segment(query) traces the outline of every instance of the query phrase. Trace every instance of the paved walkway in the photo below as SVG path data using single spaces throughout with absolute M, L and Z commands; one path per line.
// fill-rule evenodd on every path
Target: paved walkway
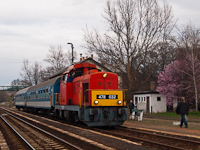
M 189 118 L 188 124 L 190 128 L 186 128 L 182 127 L 181 129 L 178 125 L 173 125 L 173 122 L 180 122 L 181 117 L 174 117 L 160 116 L 149 114 L 144 114 L 143 121 L 131 120 L 128 119 L 124 124 L 124 126 L 131 128 L 141 128 L 145 130 L 150 130 L 152 131 L 172 134 L 186 136 L 190 137 L 199 138 L 200 140 L 200 118 Z
M 157 119 L 172 120 L 180 120 L 180 115 L 177 115 L 177 117 L 161 116 L 159 115 L 145 114 L 144 113 L 144 118 L 152 118 Z M 200 118 L 190 118 L 190 116 L 188 116 L 189 122 L 195 122 L 200 123 Z

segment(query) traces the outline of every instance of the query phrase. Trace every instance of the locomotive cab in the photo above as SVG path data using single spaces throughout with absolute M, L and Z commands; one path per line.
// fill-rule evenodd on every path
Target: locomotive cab
M 84 92 L 85 94 L 84 101 L 88 101 L 90 104 L 89 106 L 85 107 L 84 111 L 85 111 L 84 115 L 84 119 L 87 125 L 90 126 L 104 126 L 121 125 L 126 120 L 127 108 L 125 108 L 123 101 L 123 91 L 118 89 L 118 77 L 115 73 L 107 72 L 98 72 L 90 74 L 89 80 L 89 84 L 88 89 Z
M 79 120 L 86 123 L 89 126 L 106 126 L 121 125 L 126 119 L 127 109 L 123 105 L 123 91 L 118 89 L 118 78 L 117 74 L 109 72 L 102 72 L 97 69 L 95 65 L 86 63 L 81 63 L 83 64 L 78 64 L 74 65 L 71 69 L 63 73 L 60 83 L 60 98 L 57 104 L 56 109 L 61 109 L 60 116 L 71 119 L 71 121 Z

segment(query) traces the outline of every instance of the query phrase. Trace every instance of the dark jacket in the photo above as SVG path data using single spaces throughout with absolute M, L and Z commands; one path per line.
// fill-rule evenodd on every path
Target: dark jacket
M 177 114 L 186 115 L 184 114 L 188 115 L 189 107 L 188 103 L 184 102 L 179 102 L 177 107 L 176 110 L 176 111 Z
M 130 111 L 132 112 L 132 109 L 134 109 L 134 104 L 132 103 L 130 103 L 129 106 Z

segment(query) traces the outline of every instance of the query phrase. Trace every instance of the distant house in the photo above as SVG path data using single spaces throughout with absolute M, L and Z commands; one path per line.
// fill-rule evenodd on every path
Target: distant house
M 103 63 L 99 63 L 93 59 L 93 56 L 89 57 L 88 59 L 87 56 L 85 60 L 84 57 L 79 60 L 81 61 L 76 63 L 84 63 L 85 62 L 96 65 L 97 69 L 101 70 L 103 72 L 113 72 L 111 70 L 106 67 L 105 67 Z
M 156 91 L 142 91 L 140 92 L 134 92 L 133 99 L 134 104 L 138 105 L 137 106 L 137 109 L 145 111 L 143 112 L 145 113 L 154 113 L 165 112 L 167 111 L 166 100 L 166 96 L 163 95 Z

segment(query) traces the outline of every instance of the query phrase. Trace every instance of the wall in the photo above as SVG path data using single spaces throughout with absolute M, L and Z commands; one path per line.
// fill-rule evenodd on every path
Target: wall
M 137 105 L 137 109 L 143 110 L 146 114 L 147 110 L 147 97 L 149 97 L 149 113 L 153 112 L 151 113 L 166 112 L 167 110 L 166 101 L 166 97 L 164 95 L 158 94 L 136 94 L 138 95 L 134 95 L 133 99 L 134 105 L 136 100 L 135 97 L 139 97 L 137 99 L 138 103 Z
M 151 103 L 152 111 L 153 113 L 166 112 L 167 110 L 166 101 L 166 97 L 164 95 L 158 94 L 151 94 Z

